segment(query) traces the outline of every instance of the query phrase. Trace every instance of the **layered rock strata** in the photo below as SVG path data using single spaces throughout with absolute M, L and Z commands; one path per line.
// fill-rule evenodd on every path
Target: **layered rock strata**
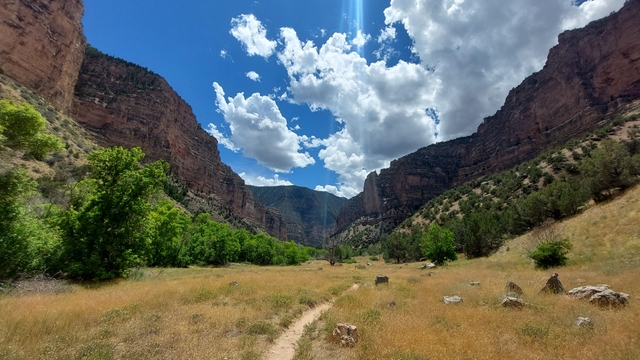
M 172 174 L 198 196 L 207 200 L 215 206 L 227 210 L 237 217 L 243 218 L 250 224 L 280 239 L 286 239 L 286 227 L 281 215 L 257 202 L 241 178 L 228 166 L 221 162 L 216 139 L 203 130 L 196 120 L 191 108 L 169 85 L 162 77 L 139 66 L 101 53 L 89 47 L 82 66 L 75 91 L 72 113 L 75 118 L 95 135 L 98 143 L 104 146 L 118 145 L 128 148 L 138 146 L 146 153 L 148 160 L 164 159 L 170 164 Z
M 79 0 L 7 0 L 0 3 L 0 70 L 55 105 L 64 112 L 68 112 L 72 105 L 74 89 L 84 55 L 86 44 L 81 21 L 83 14 L 83 3 Z

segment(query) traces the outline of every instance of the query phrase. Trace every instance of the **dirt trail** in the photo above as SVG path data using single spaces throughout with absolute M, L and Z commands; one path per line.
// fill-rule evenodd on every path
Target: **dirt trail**
M 286 332 L 277 339 L 274 344 L 267 353 L 265 359 L 268 360 L 277 360 L 292 359 L 294 356 L 296 343 L 302 335 L 304 326 L 318 319 L 318 318 L 322 312 L 331 308 L 332 304 L 330 303 L 325 303 L 305 312 L 293 325 L 288 328 Z
M 295 352 L 296 343 L 301 338 L 305 325 L 309 324 L 317 320 L 320 316 L 322 312 L 331 308 L 334 304 L 330 303 L 325 303 L 308 310 L 291 326 L 278 338 L 265 355 L 265 360 L 278 360 L 293 359 Z M 359 285 L 355 282 L 348 290 L 353 290 L 358 289 Z

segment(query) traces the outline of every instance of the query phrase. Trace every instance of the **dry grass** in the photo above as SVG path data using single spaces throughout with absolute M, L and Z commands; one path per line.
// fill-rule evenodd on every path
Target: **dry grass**
M 171 269 L 135 280 L 118 281 L 96 287 L 79 287 L 68 293 L 0 297 L 0 359 L 69 359 L 82 358 L 105 359 L 187 359 L 212 358 L 247 359 L 259 357 L 284 328 L 307 307 L 334 298 L 334 307 L 323 315 L 321 321 L 306 332 L 297 358 L 332 359 L 482 359 L 507 358 L 532 359 L 583 358 L 640 359 L 640 311 L 636 302 L 640 293 L 640 188 L 636 187 L 612 202 L 590 208 L 580 215 L 559 224 L 562 232 L 574 245 L 568 266 L 550 271 L 535 270 L 526 253 L 535 239 L 527 235 L 514 240 L 490 258 L 457 261 L 437 270 L 433 276 L 424 276 L 428 270 L 418 270 L 419 264 L 387 265 L 378 260 L 364 269 L 357 269 L 355 264 L 330 267 L 327 262 L 316 261 L 296 267 L 259 267 L 238 264 L 227 268 Z M 537 294 L 554 270 L 567 289 L 582 285 L 607 283 L 615 290 L 631 294 L 630 305 L 621 310 L 602 310 L 582 301 L 560 296 Z M 344 349 L 325 340 L 336 322 L 347 322 L 358 326 L 360 341 L 354 349 Z M 500 304 L 507 280 L 522 286 L 528 307 L 520 310 L 502 308 Z M 573 321 L 580 316 L 590 317 L 595 324 L 592 330 L 573 327 Z M 464 301 L 460 305 L 444 305 L 443 295 L 459 295 Z M 373 283 L 376 274 L 389 275 L 390 283 L 375 287 Z M 361 285 L 358 289 L 348 290 L 355 281 Z M 470 286 L 471 281 L 480 281 L 480 286 Z M 369 258 L 361 258 L 359 264 L 370 262 Z

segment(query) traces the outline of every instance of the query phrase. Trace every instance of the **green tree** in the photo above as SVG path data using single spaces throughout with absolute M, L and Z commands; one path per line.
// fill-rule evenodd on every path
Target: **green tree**
M 463 220 L 464 228 L 463 239 L 464 247 L 464 251 L 467 256 L 471 258 L 475 257 L 486 256 L 493 250 L 497 248 L 501 245 L 501 238 L 502 230 L 499 223 L 492 213 L 484 211 L 480 211 L 466 215 Z
M 610 139 L 606 139 L 601 142 L 600 147 L 592 151 L 589 157 L 584 159 L 579 169 L 584 178 L 584 183 L 590 190 L 592 196 L 595 201 L 601 201 L 609 198 L 612 194 L 610 190 L 616 188 L 625 188 L 631 185 L 635 182 L 636 176 L 640 172 L 639 159 L 631 156 L 628 149 L 621 143 Z
M 457 255 L 455 245 L 455 238 L 453 232 L 445 228 L 440 227 L 437 223 L 433 223 L 422 236 L 422 247 L 424 255 L 426 258 L 432 261 L 437 265 L 442 265 L 447 261 L 453 261 L 457 260 Z
M 566 255 L 571 250 L 572 246 L 568 239 L 563 239 L 561 240 L 544 242 L 539 244 L 533 252 L 529 256 L 535 263 L 537 268 L 546 269 L 548 268 L 566 265 L 568 258 Z
M 47 153 L 56 150 L 60 150 L 64 147 L 60 139 L 53 135 L 44 133 L 46 121 L 39 112 L 28 103 L 16 104 L 13 101 L 5 99 L 0 101 L 0 144 L 18 150 L 22 150 L 26 151 L 38 160 L 42 160 Z
M 146 248 L 147 217 L 151 208 L 149 198 L 159 192 L 167 179 L 166 172 L 168 165 L 162 159 L 141 168 L 140 162 L 145 155 L 139 147 L 128 150 L 121 147 L 114 147 L 95 151 L 87 156 L 91 166 L 91 176 L 87 181 L 90 191 L 87 197 L 73 202 L 79 209 L 73 207 L 65 213 L 61 226 L 64 232 L 64 257 L 67 261 L 66 269 L 71 277 L 87 280 L 101 280 L 127 276 L 129 267 L 141 263 Z
M 24 169 L 8 167 L 0 170 L 0 278 L 10 278 L 20 273 L 36 271 L 45 271 L 53 261 L 54 253 L 59 243 L 59 237 L 56 231 L 35 215 L 31 208 L 25 202 L 35 194 L 37 183 L 28 177 Z M 61 141 L 57 137 L 44 133 L 46 120 L 30 105 L 26 104 L 17 105 L 9 100 L 0 100 L 0 152 L 6 146 L 31 153 L 36 159 L 42 159 L 47 152 L 63 148 Z
M 191 220 L 182 210 L 178 208 L 170 201 L 162 200 L 158 204 L 149 214 L 148 223 L 149 248 L 147 254 L 147 265 L 152 266 L 168 266 L 179 267 L 188 265 L 184 256 L 189 229 L 191 225 Z

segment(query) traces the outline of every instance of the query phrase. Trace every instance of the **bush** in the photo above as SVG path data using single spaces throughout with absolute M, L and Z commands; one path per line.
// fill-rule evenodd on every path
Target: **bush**
M 549 269 L 547 268 L 566 265 L 568 259 L 567 254 L 572 247 L 572 246 L 569 240 L 565 238 L 561 240 L 544 242 L 539 244 L 536 248 L 529 256 L 530 258 L 534 260 L 536 267 L 542 269 Z
M 454 235 L 452 231 L 442 228 L 435 222 L 423 235 L 422 247 L 425 256 L 437 265 L 441 266 L 447 261 L 453 261 L 457 260 L 456 248 L 454 241 Z

